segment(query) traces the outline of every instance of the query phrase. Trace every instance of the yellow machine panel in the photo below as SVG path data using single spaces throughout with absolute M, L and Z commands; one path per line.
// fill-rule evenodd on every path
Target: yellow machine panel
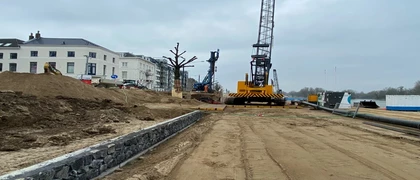
M 237 86 L 237 92 L 240 93 L 251 93 L 268 94 L 272 94 L 273 92 L 273 86 L 271 85 L 265 85 L 265 87 L 251 87 L 248 85 L 247 85 L 246 81 L 238 81 Z
M 234 97 L 253 97 L 270 98 L 268 97 L 277 98 L 282 98 L 284 97 L 283 94 L 274 94 L 273 91 L 273 86 L 271 85 L 266 85 L 263 87 L 249 87 L 251 86 L 247 85 L 247 81 L 238 81 L 237 86 L 237 92 L 239 93 L 229 93 L 229 96 Z
M 316 103 L 318 100 L 318 95 L 316 94 L 311 94 L 307 97 L 307 101 L 312 103 Z

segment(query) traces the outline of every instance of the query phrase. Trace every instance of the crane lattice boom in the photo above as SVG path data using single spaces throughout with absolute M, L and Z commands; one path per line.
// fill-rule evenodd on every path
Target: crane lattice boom
M 278 81 L 278 77 L 276 69 L 273 69 L 273 73 L 274 81 L 272 84 L 273 84 L 275 93 L 279 93 L 277 94 L 281 93 L 281 92 Z
M 260 19 L 258 36 L 257 43 L 253 45 L 255 50 L 255 54 L 250 57 L 252 57 L 251 66 L 251 81 L 254 86 L 258 86 L 262 87 L 268 84 L 268 80 L 269 74 L 271 67 L 271 55 L 273 40 L 274 18 L 275 0 L 262 0 L 261 3 Z

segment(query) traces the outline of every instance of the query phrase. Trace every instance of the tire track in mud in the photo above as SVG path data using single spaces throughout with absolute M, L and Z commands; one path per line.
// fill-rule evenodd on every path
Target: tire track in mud
M 203 128 L 204 130 L 197 134 L 199 135 L 193 138 L 197 140 L 192 147 L 188 149 L 180 159 L 169 173 L 167 176 L 168 177 L 176 177 L 181 165 L 189 158 L 193 155 L 192 154 L 204 139 L 207 135 L 212 133 L 213 130 L 214 132 L 214 124 L 218 121 L 220 120 L 216 119 L 211 119 L 215 117 L 211 117 L 208 119 L 210 120 L 205 123 L 203 123 L 205 127 L 206 126 L 209 128 Z M 195 125 L 198 126 L 200 125 Z
M 352 134 L 340 131 L 334 129 L 329 126 L 325 126 L 324 128 L 329 129 L 327 130 L 341 135 L 351 139 L 359 141 L 363 141 L 365 143 L 370 143 L 375 144 L 375 147 L 382 149 L 391 153 L 393 153 L 409 158 L 413 158 L 413 156 L 410 156 L 405 153 L 412 154 L 417 154 L 420 149 L 419 145 L 420 143 L 418 142 L 413 142 L 412 140 L 404 141 L 404 143 L 409 143 L 412 148 L 417 150 L 411 150 L 411 148 L 403 148 L 398 146 L 394 146 L 391 148 L 382 144 L 374 137 L 363 135 Z M 368 132 L 369 134 L 382 136 L 383 137 L 389 137 L 389 135 L 384 135 L 380 133 L 373 131 L 368 130 L 352 125 L 331 121 L 327 119 L 323 118 L 316 118 L 316 120 L 310 119 L 308 118 L 315 118 L 315 117 L 304 115 L 297 115 L 298 118 L 295 120 L 303 120 L 307 122 L 312 123 L 319 121 L 325 121 L 336 126 L 340 126 L 352 128 L 350 129 L 363 132 Z M 392 140 L 395 141 L 396 137 L 392 137 Z M 397 138 L 399 142 L 401 139 Z
M 387 177 L 394 180 L 399 180 L 406 179 L 373 162 L 354 153 L 350 151 L 335 145 L 323 139 L 318 137 L 314 134 L 309 133 L 299 128 L 295 128 L 291 129 L 290 127 L 283 125 L 273 119 L 269 119 L 274 122 L 280 126 L 283 126 L 289 129 L 299 133 L 324 144 L 329 147 L 357 161 L 371 169 L 377 171 L 381 173 Z M 284 134 L 282 134 L 271 127 L 268 127 L 275 131 L 278 135 L 284 137 Z M 298 120 L 315 121 L 313 120 L 302 118 L 297 119 Z M 342 134 L 340 133 L 334 133 L 340 135 Z
M 245 157 L 242 157 L 248 159 L 243 163 L 247 165 L 247 170 L 249 170 L 249 175 L 246 176 L 251 179 L 262 179 L 260 178 L 270 179 L 283 177 L 279 179 L 285 179 L 292 180 L 289 175 L 285 171 L 285 170 L 278 161 L 276 161 L 268 150 L 264 141 L 266 141 L 248 124 L 251 119 L 247 118 L 242 121 L 238 121 L 238 124 L 243 134 L 243 139 L 242 143 L 244 144 L 243 148 Z M 260 177 L 262 173 L 264 177 Z M 250 143 L 249 145 L 246 143 Z
M 418 151 L 413 151 L 408 148 L 401 148 L 397 146 L 395 146 L 389 147 L 383 144 L 382 142 L 376 141 L 374 137 L 360 135 L 347 133 L 345 132 L 341 132 L 332 128 L 328 127 L 325 128 L 329 130 L 328 131 L 336 133 L 356 141 L 360 141 L 360 139 L 364 139 L 365 140 L 364 142 L 372 144 L 373 146 L 391 153 L 394 153 L 407 158 L 411 159 L 414 157 L 406 154 L 415 154 L 419 152 L 420 148 L 420 147 L 415 147 L 415 145 L 409 144 L 411 145 Z
M 249 122 L 246 122 L 247 126 L 251 129 L 253 133 L 260 137 L 261 141 L 262 140 L 264 144 L 264 148 L 267 154 L 272 161 L 281 169 L 283 174 L 287 177 L 288 180 L 293 180 L 293 179 L 288 173 L 286 169 L 280 162 L 276 160 L 270 152 L 266 145 L 265 139 L 261 138 L 261 134 L 260 136 L 259 133 L 257 133 L 252 124 L 251 126 Z
M 354 153 L 350 151 L 340 147 L 328 142 L 323 139 L 319 138 L 304 131 L 300 130 L 297 130 L 301 133 L 306 135 L 307 136 L 319 141 L 328 146 L 352 158 L 360 162 L 370 168 L 374 170 L 378 171 L 382 173 L 389 178 L 395 180 L 399 180 L 406 179 L 404 178 L 373 162 Z
M 237 123 L 240 128 L 240 139 L 241 157 L 241 161 L 244 166 L 245 173 L 246 177 L 246 180 L 252 180 L 252 170 L 249 163 L 248 159 L 245 157 L 247 157 L 246 148 L 244 137 L 244 129 L 242 125 L 239 122 Z

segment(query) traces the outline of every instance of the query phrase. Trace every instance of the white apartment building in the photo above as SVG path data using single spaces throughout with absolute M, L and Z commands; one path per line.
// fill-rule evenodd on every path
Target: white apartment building
M 153 58 L 142 55 L 135 55 L 140 58 L 141 58 L 141 59 L 151 63 L 154 64 L 154 69 L 151 71 L 154 73 L 152 73 L 154 77 L 152 83 L 150 83 L 152 87 L 152 88 L 156 89 L 157 84 L 161 83 L 160 82 L 160 68 L 158 68 L 158 64 L 157 64 L 152 60 L 154 60 Z
M 38 32 L 35 37 L 31 34 L 28 41 L 24 42 L 17 40 L 14 47 L 4 47 L 0 46 L 0 61 L 3 65 L 2 71 L 6 70 L 19 72 L 38 73 L 43 73 L 44 71 L 43 67 L 45 62 L 48 62 L 57 69 L 64 75 L 76 78 L 78 75 L 85 74 L 86 70 L 88 75 L 98 76 L 102 76 L 107 79 L 111 79 L 111 75 L 115 74 L 119 72 L 119 54 L 110 50 L 83 39 L 79 38 L 45 38 Z M 9 64 L 7 68 L 5 68 L 5 64 Z
M 124 80 L 133 80 L 137 82 L 137 83 L 147 87 L 147 88 L 152 89 L 154 88 L 154 83 L 156 80 L 156 64 L 152 62 L 147 58 L 143 56 L 134 55 L 134 54 L 126 52 L 122 52 L 121 54 L 120 52 L 120 64 L 121 78 Z
M 20 48 L 20 44 L 24 42 L 24 41 L 17 39 L 0 39 L 0 72 L 5 71 L 16 71 L 17 69 L 17 60 Z

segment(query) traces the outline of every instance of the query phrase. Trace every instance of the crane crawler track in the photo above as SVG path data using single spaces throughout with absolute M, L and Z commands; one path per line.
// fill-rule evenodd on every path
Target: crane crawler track
M 266 94 L 250 93 L 231 93 L 227 94 L 231 97 L 242 98 L 256 97 L 267 98 L 282 98 L 285 96 L 282 94 Z

